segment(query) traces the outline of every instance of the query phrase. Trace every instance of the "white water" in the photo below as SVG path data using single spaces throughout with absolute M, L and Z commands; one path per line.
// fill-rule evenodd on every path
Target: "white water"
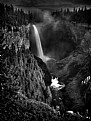
M 38 52 L 38 56 L 41 58 L 43 58 L 43 51 L 41 43 L 39 34 L 36 26 L 34 25 L 33 24 L 34 29 L 35 39 Z
M 36 26 L 34 25 L 33 24 L 35 38 L 37 48 L 38 54 L 39 59 L 40 57 L 44 62 L 48 62 L 46 61 L 50 60 L 50 58 L 44 55 L 42 47 L 40 38 L 38 30 Z
M 58 78 L 55 77 L 53 80 L 53 76 L 51 80 L 52 84 L 51 82 L 51 87 L 55 88 L 55 89 L 59 90 L 65 87 L 65 84 L 59 84 L 58 82 Z

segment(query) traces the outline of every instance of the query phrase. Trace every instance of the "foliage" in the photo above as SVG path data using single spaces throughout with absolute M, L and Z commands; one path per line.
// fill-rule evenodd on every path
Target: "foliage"
M 32 11 L 25 12 L 21 9 L 16 9 L 12 6 L 14 5 L 6 5 L 8 4 L 4 5 L 3 3 L 0 3 L 0 26 L 6 27 L 4 26 L 11 26 L 9 27 L 13 26 L 17 26 L 26 25 L 31 22 L 41 22 L 42 20 L 42 12 L 40 10 Z

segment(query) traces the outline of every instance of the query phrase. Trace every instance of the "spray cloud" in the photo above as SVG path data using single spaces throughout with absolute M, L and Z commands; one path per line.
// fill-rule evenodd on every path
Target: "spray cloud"
M 37 23 L 36 25 L 39 35 L 41 43 L 43 50 L 43 54 L 49 56 L 47 57 L 53 58 L 58 60 L 64 58 L 66 56 L 74 49 L 75 45 L 74 41 L 72 39 L 74 35 L 72 33 L 70 29 L 70 26 L 61 19 L 59 20 L 60 19 L 55 19 L 51 14 L 49 11 L 44 11 L 42 12 L 43 14 L 42 22 L 41 23 Z

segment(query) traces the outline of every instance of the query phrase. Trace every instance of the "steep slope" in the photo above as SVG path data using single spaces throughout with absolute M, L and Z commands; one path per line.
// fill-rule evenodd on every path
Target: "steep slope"
M 3 86 L 6 85 L 6 86 L 9 90 L 13 90 L 16 94 L 18 93 L 25 96 L 26 98 L 46 102 L 46 97 L 47 99 L 46 93 L 48 84 L 46 84 L 47 80 L 44 80 L 45 76 L 46 76 L 44 72 L 42 70 L 38 65 L 37 61 L 34 57 L 30 50 L 30 41 L 28 38 L 28 33 L 29 31 L 27 27 L 23 26 L 22 26 L 19 31 L 20 32 L 5 32 L 3 41 L 2 46 L 2 66 L 2 74 L 5 79 L 2 83 L 2 87 L 2 88 L 4 92 L 4 88 Z M 48 75 L 49 77 L 49 86 L 51 80 L 50 75 Z
M 59 77 L 59 83 L 63 82 L 66 85 L 64 90 L 63 93 L 64 97 L 63 101 L 65 105 L 66 107 L 67 105 L 67 109 L 76 110 L 77 110 L 81 111 L 85 109 L 87 105 L 86 105 L 87 103 L 85 97 L 90 84 L 91 84 L 91 80 L 89 80 L 87 84 L 82 84 L 82 80 L 83 81 L 89 76 L 91 77 L 91 46 L 91 36 L 90 32 L 86 32 L 81 42 L 81 45 L 67 57 L 61 60 L 56 62 L 57 61 L 52 62 L 50 60 L 47 64 L 48 69 L 49 69 L 51 74 L 57 77 Z M 84 87 L 86 88 L 83 88 Z

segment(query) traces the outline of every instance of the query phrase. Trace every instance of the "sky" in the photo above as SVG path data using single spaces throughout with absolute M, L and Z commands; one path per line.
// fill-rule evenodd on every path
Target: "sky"
M 79 6 L 80 5 L 87 5 L 91 6 L 91 0 L 0 0 L 0 2 L 7 4 L 11 4 L 12 2 L 13 5 L 26 6 L 27 7 L 31 6 L 35 6 L 36 4 L 36 6 L 40 5 L 44 6 L 45 5 L 59 5 L 64 7 L 68 7 L 69 5 L 69 7 L 77 5 Z

